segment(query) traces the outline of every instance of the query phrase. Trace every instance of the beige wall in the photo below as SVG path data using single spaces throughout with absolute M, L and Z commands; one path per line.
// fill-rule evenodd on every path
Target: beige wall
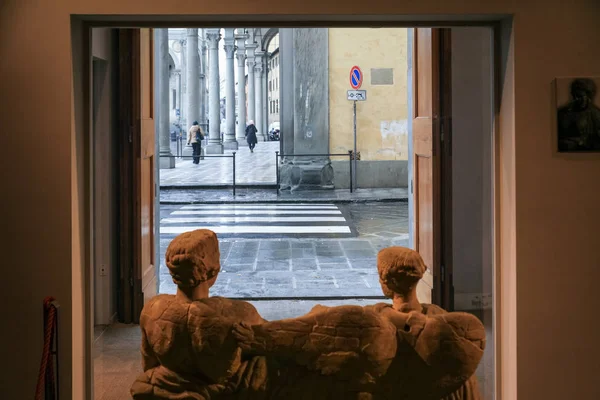
M 374 29 L 370 28 L 330 28 L 329 33 L 329 73 L 330 153 L 344 153 L 354 148 L 353 129 L 353 110 L 352 101 L 347 100 L 347 90 L 352 89 L 349 82 L 350 71 L 353 66 L 358 65 L 364 75 L 361 89 L 367 90 L 367 101 L 357 102 L 357 149 L 361 154 L 361 160 L 408 160 L 407 99 L 407 28 Z M 393 85 L 371 85 L 371 68 L 393 68 Z
M 65 0 L 58 2 L 29 2 L 5 0 L 0 7 L 0 125 L 0 147 L 7 150 L 0 159 L 1 182 L 4 186 L 0 206 L 4 211 L 2 223 L 9 233 L 3 240 L 3 320 L 11 323 L 1 331 L 0 350 L 3 360 L 10 360 L 0 382 L 0 397 L 13 400 L 33 395 L 42 344 L 42 299 L 52 293 L 61 303 L 60 347 L 62 399 L 82 399 L 85 348 L 82 334 L 88 323 L 82 319 L 84 286 L 89 256 L 86 246 L 89 239 L 85 208 L 87 171 L 81 155 L 86 153 L 82 101 L 82 70 L 72 69 L 70 14 L 159 14 L 206 15 L 206 21 L 215 21 L 213 15 L 244 14 L 243 20 L 254 23 L 268 9 L 273 21 L 284 20 L 279 14 L 344 14 L 367 18 L 373 15 L 450 15 L 513 14 L 513 22 L 502 25 L 501 107 L 498 112 L 497 191 L 499 219 L 497 265 L 500 292 L 498 308 L 503 399 L 600 399 L 600 385 L 596 384 L 600 351 L 596 318 L 600 257 L 598 248 L 600 155 L 558 155 L 554 152 L 552 82 L 556 76 L 599 75 L 600 53 L 594 50 L 600 33 L 600 4 L 592 0 L 579 0 L 567 3 L 562 0 L 518 2 L 510 0 L 429 0 L 414 2 L 348 0 L 342 7 L 334 0 L 307 0 L 301 3 L 233 0 L 217 3 L 204 0 L 180 0 L 169 2 L 154 0 Z M 73 40 L 76 63 L 86 34 L 75 24 Z M 44 128 L 32 141 L 30 117 L 42 122 Z

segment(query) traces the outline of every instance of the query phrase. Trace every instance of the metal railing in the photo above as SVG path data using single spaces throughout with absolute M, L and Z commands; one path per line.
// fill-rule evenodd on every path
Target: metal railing
M 283 161 L 283 157 L 345 157 L 345 156 L 349 157 L 349 189 L 351 194 L 353 191 L 353 159 L 353 151 L 349 149 L 347 154 L 343 153 L 309 154 L 279 154 L 280 152 L 276 150 L 276 189 L 278 194 L 280 190 L 280 182 L 279 161 L 279 157 Z
M 232 158 L 232 182 L 233 196 L 237 195 L 236 194 L 236 153 L 235 151 L 230 155 L 226 154 L 210 155 L 198 155 L 197 157 L 201 159 L 208 158 Z M 192 159 L 196 156 L 186 156 L 180 155 L 182 156 L 160 156 L 160 158 L 175 158 L 188 159 Z

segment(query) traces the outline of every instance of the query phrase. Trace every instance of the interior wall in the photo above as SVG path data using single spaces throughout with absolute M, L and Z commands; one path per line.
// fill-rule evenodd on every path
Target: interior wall
M 114 104 L 113 89 L 115 77 L 113 73 L 114 61 L 113 57 L 114 51 L 113 30 L 106 28 L 92 30 L 92 49 L 93 63 L 92 67 L 93 107 L 92 115 L 93 119 L 93 145 L 92 149 L 93 161 L 94 188 L 92 197 L 94 205 L 93 221 L 94 231 L 93 241 L 94 325 L 108 325 L 113 321 L 116 310 L 117 239 L 116 233 L 116 170 L 115 166 L 116 154 L 116 132 L 115 127 L 116 117 L 113 113 Z
M 0 135 L 0 147 L 9 150 L 0 159 L 1 178 L 8 196 L 0 196 L 4 224 L 11 232 L 2 244 L 6 250 L 2 273 L 7 284 L 0 295 L 4 303 L 3 318 L 11 323 L 11 329 L 1 330 L 0 354 L 11 361 L 0 382 L 2 398 L 19 398 L 34 391 L 42 344 L 42 299 L 52 293 L 61 303 L 60 338 L 61 398 L 84 399 L 89 331 L 85 317 L 89 230 L 86 207 L 86 126 L 85 89 L 87 69 L 81 70 L 87 32 L 71 14 L 133 15 L 138 14 L 204 16 L 214 22 L 214 15 L 241 15 L 240 20 L 255 22 L 260 18 L 281 21 L 281 14 L 305 16 L 344 13 L 357 19 L 375 16 L 448 16 L 493 14 L 513 16 L 498 30 L 502 38 L 499 96 L 497 158 L 499 237 L 496 257 L 500 296 L 498 300 L 502 399 L 600 399 L 600 386 L 596 382 L 600 350 L 597 345 L 598 329 L 594 319 L 600 260 L 597 243 L 597 228 L 600 224 L 597 178 L 600 174 L 600 156 L 596 154 L 558 155 L 555 150 L 552 82 L 556 76 L 598 76 L 600 53 L 593 50 L 600 35 L 600 4 L 595 0 L 517 2 L 510 0 L 432 0 L 406 3 L 389 0 L 368 3 L 349 0 L 342 11 L 334 0 L 308 0 L 302 3 L 234 0 L 228 2 L 135 0 L 66 0 L 59 2 L 29 2 L 6 0 L 0 4 L 0 77 L 0 124 L 8 134 Z M 14 116 L 32 116 L 46 128 L 32 141 L 31 125 Z M 172 18 L 173 24 L 183 24 L 183 18 Z M 257 17 L 267 9 L 270 17 Z
M 451 33 L 452 107 L 452 197 L 453 280 L 456 309 L 465 310 L 479 309 L 483 307 L 471 302 L 476 300 L 476 296 L 491 295 L 493 287 L 492 276 L 492 206 L 491 202 L 492 152 L 492 120 L 493 116 L 492 93 L 493 82 L 492 67 L 492 30 L 488 28 L 467 27 L 469 28 L 452 28 Z

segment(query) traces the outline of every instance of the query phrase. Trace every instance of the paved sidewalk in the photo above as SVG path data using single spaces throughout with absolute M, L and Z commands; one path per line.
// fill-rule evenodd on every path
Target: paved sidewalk
M 250 235 L 245 234 L 219 239 L 222 269 L 216 282 L 210 294 L 236 298 L 341 298 L 346 297 L 377 298 L 382 296 L 377 274 L 376 263 L 377 252 L 383 248 L 395 245 L 408 246 L 408 217 L 407 202 L 390 203 L 364 203 L 339 205 L 359 236 L 346 239 L 300 238 L 257 239 Z M 161 235 L 160 293 L 175 293 L 176 289 L 164 263 L 164 255 L 173 235 Z M 182 207 L 161 206 L 162 215 L 168 216 Z
M 233 183 L 233 162 L 231 157 L 206 157 L 197 164 L 193 164 L 192 158 L 176 158 L 176 167 L 172 169 L 159 169 L 161 188 L 182 186 L 207 185 L 229 185 Z M 279 151 L 280 145 L 278 141 L 270 141 L 268 142 L 258 142 L 252 154 L 247 146 L 240 146 L 236 153 L 236 184 L 276 184 L 276 174 L 275 151 Z M 225 150 L 224 155 L 232 156 L 234 150 Z
M 344 203 L 374 201 L 383 202 L 390 201 L 395 202 L 408 200 L 408 188 L 398 188 L 392 189 L 384 188 L 382 189 L 359 189 L 351 192 L 347 189 L 322 190 L 282 191 L 277 193 L 276 189 L 237 189 L 235 198 L 231 189 L 169 189 L 160 191 L 160 205 L 193 204 L 216 204 L 239 203 L 296 203 L 327 202 Z

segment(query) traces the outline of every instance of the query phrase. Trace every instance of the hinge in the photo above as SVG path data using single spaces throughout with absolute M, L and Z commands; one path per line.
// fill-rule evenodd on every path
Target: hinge
M 130 287 L 133 287 L 134 286 L 133 277 L 130 277 L 129 280 Z
M 445 280 L 445 266 L 442 264 L 440 269 L 441 281 L 442 282 L 446 281 Z
M 413 179 L 411 179 L 410 186 L 410 191 L 412 195 L 413 193 L 413 181 L 414 183 Z
M 442 122 L 440 125 L 440 133 L 441 131 L 440 137 L 440 139 L 443 143 L 444 139 L 444 125 Z
M 129 138 L 129 143 L 132 143 L 132 134 L 134 127 L 132 126 L 130 126 L 129 131 L 129 135 L 128 140 Z

